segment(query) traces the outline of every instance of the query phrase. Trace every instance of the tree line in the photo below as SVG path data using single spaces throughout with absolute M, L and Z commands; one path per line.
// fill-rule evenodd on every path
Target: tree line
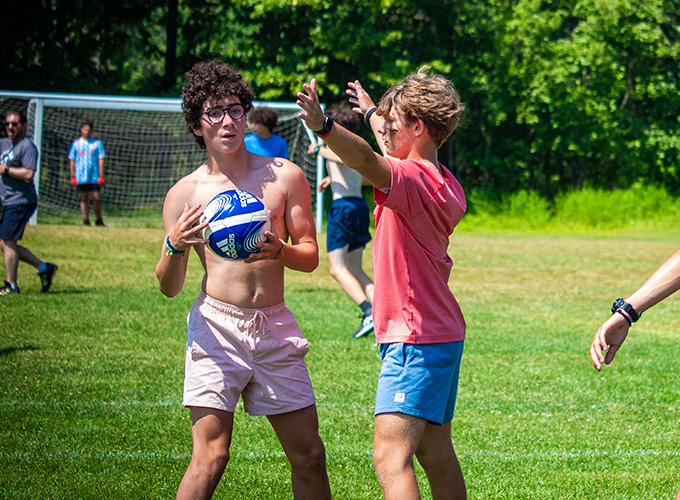
M 29 0 L 12 4 L 0 34 L 5 57 L 0 83 L 2 89 L 123 95 L 179 96 L 183 75 L 195 62 L 218 56 L 243 72 L 260 100 L 292 101 L 303 82 L 314 76 L 320 84 L 322 100 L 328 105 L 345 100 L 346 82 L 359 78 L 374 98 L 405 75 L 425 64 L 454 81 L 466 105 L 465 120 L 441 150 L 441 157 L 465 185 L 487 191 L 492 196 L 526 189 L 550 198 L 559 193 L 584 186 L 607 189 L 626 188 L 637 183 L 661 185 L 674 194 L 680 191 L 678 164 L 680 148 L 680 0 L 387 0 L 99 0 Z

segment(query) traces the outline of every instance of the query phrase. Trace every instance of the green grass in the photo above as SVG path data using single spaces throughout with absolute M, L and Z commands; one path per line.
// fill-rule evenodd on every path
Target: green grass
M 626 228 L 616 232 L 518 233 L 464 230 L 452 238 L 453 270 L 451 284 L 469 324 L 452 435 L 472 499 L 670 499 L 680 486 L 677 427 L 680 422 L 680 378 L 678 372 L 680 305 L 673 297 L 645 314 L 611 367 L 598 374 L 589 363 L 588 349 L 595 329 L 605 319 L 612 300 L 631 292 L 678 247 L 676 231 L 639 233 Z M 162 229 L 41 225 L 28 228 L 23 242 L 37 254 L 59 264 L 52 292 L 42 295 L 33 268 L 20 266 L 21 295 L 0 298 L 0 499 L 172 498 L 189 460 L 191 445 L 188 411 L 181 406 L 186 313 L 199 290 L 201 274 L 197 259 L 192 255 L 188 280 L 181 295 L 171 300 L 158 293 L 154 270 L 163 237 Z M 286 300 L 312 344 L 307 359 L 317 396 L 322 438 L 327 448 L 329 476 L 335 499 L 355 500 L 381 498 L 371 461 L 374 392 L 380 363 L 372 338 L 356 340 L 349 337 L 359 322 L 356 308 L 331 277 L 323 251 L 320 268 L 312 274 L 288 272 Z M 238 407 L 231 460 L 214 498 L 275 500 L 291 498 L 288 464 L 266 419 L 249 417 Z M 424 499 L 430 497 L 423 481 Z

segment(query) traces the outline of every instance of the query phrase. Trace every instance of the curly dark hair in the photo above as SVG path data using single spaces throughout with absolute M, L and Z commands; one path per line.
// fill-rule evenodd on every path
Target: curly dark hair
M 209 61 L 196 63 L 184 76 L 185 82 L 182 92 L 182 107 L 187 129 L 194 137 L 196 141 L 202 149 L 206 148 L 204 139 L 194 133 L 194 128 L 199 128 L 201 115 L 205 101 L 218 102 L 229 96 L 236 96 L 247 113 L 253 108 L 254 95 L 250 87 L 241 74 L 219 59 L 214 59 Z
M 278 121 L 278 112 L 272 108 L 264 107 L 259 107 L 254 109 L 248 118 L 251 124 L 256 123 L 261 124 L 268 128 L 271 132 L 276 125 Z
M 333 120 L 351 132 L 356 134 L 358 132 L 360 124 L 360 118 L 359 114 L 353 111 L 351 107 L 343 103 L 329 107 L 327 113 Z

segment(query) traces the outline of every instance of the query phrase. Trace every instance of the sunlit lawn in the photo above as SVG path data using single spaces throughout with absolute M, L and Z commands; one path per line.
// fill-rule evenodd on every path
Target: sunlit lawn
M 455 264 L 450 284 L 466 316 L 468 330 L 452 436 L 467 480 L 470 499 L 669 499 L 680 486 L 680 461 L 677 432 L 680 421 L 680 378 L 678 374 L 680 306 L 674 297 L 645 314 L 613 364 L 598 375 L 589 363 L 588 348 L 594 331 L 607 316 L 612 301 L 633 291 L 678 246 L 675 233 L 516 234 L 460 231 L 452 238 L 451 252 Z M 34 269 L 21 265 L 20 272 L 21 296 L 0 297 L 0 498 L 172 498 L 188 462 L 191 449 L 189 412 L 180 406 L 186 314 L 200 287 L 198 260 L 192 256 L 189 279 L 182 294 L 171 300 L 158 293 L 154 271 L 163 235 L 162 230 L 43 225 L 28 228 L 24 242 L 31 250 L 60 265 L 52 292 L 41 295 Z M 379 363 L 373 337 L 355 340 L 349 336 L 359 323 L 358 310 L 330 276 L 323 250 L 320 268 L 312 274 L 288 273 L 286 303 L 295 313 L 312 346 L 307 361 L 315 388 L 334 498 L 352 500 L 381 498 L 372 467 L 373 400 Z M 291 499 L 288 464 L 265 418 L 251 418 L 238 408 L 231 458 L 215 499 Z M 430 496 L 423 481 L 423 498 Z

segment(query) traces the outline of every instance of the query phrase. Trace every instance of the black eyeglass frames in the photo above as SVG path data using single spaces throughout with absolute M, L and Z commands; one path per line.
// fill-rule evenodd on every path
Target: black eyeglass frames
M 238 120 L 242 118 L 245 114 L 245 110 L 242 104 L 233 104 L 226 107 L 218 107 L 212 108 L 202 113 L 202 114 L 207 116 L 209 121 L 214 124 L 218 124 L 222 122 L 227 112 L 233 121 Z

